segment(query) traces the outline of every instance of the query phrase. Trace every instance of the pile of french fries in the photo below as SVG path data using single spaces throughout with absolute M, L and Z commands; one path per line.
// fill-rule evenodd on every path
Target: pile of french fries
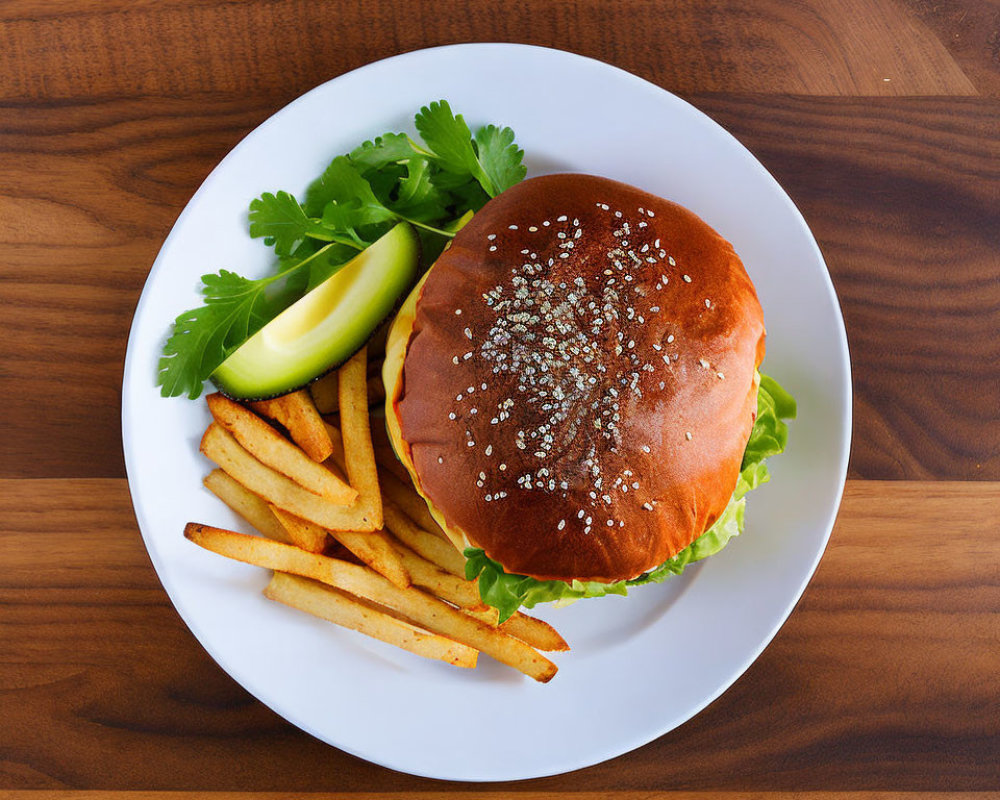
M 187 524 L 183 535 L 206 550 L 274 572 L 265 590 L 266 597 L 417 654 L 467 668 L 475 667 L 480 651 L 544 683 L 554 676 L 558 668 L 540 652 L 568 650 L 566 642 L 549 624 L 519 612 L 500 625 L 496 610 L 481 602 L 477 585 L 464 578 L 464 558 L 447 539 L 386 443 L 374 441 L 368 403 L 384 395 L 380 380 L 367 376 L 367 352 L 363 348 L 350 361 L 306 390 L 243 405 L 216 393 L 206 398 L 213 418 L 201 441 L 201 452 L 219 466 L 205 477 L 204 485 L 260 533 L 260 537 L 192 522 Z

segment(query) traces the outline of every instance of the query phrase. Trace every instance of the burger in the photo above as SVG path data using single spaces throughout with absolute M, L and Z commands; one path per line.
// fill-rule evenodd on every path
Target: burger
M 758 369 L 766 353 L 763 313 L 754 287 L 732 245 L 690 210 L 626 184 L 590 175 L 558 174 L 524 180 L 489 202 L 462 228 L 405 301 L 388 333 L 384 370 L 388 435 L 440 527 L 467 559 L 468 577 L 478 577 L 482 597 L 506 618 L 520 606 L 627 592 L 628 587 L 659 581 L 716 552 L 742 530 L 746 493 L 768 479 L 764 459 L 784 449 L 795 401 Z

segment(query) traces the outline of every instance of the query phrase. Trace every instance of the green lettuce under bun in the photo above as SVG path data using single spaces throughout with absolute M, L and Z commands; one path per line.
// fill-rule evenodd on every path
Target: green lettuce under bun
M 466 576 L 470 581 L 478 578 L 480 595 L 484 602 L 498 609 L 501 623 L 523 606 L 529 608 L 544 602 L 568 603 L 581 598 L 598 597 L 610 594 L 626 595 L 629 587 L 662 582 L 669 576 L 681 574 L 688 565 L 720 552 L 730 540 L 744 529 L 746 494 L 769 480 L 766 458 L 785 451 L 789 429 L 783 420 L 796 417 L 796 404 L 794 398 L 769 376 L 761 374 L 758 395 L 758 412 L 744 455 L 738 480 L 732 498 L 718 520 L 704 533 L 687 547 L 654 569 L 633 579 L 610 583 L 548 580 L 542 581 L 526 576 L 507 573 L 499 563 L 490 559 L 481 548 L 467 548 L 464 552 L 466 559 Z

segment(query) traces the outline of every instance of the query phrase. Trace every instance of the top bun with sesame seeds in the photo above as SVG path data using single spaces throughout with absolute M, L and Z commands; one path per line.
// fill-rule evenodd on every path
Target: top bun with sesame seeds
M 619 182 L 587 175 L 559 174 L 525 180 L 489 202 L 456 237 L 408 299 L 390 330 L 385 371 L 389 435 L 430 509 L 458 547 L 478 546 L 507 571 L 540 579 L 612 582 L 637 577 L 684 549 L 711 526 L 730 502 L 757 410 L 758 367 L 764 355 L 765 329 L 756 291 L 732 246 L 696 215 L 681 206 Z

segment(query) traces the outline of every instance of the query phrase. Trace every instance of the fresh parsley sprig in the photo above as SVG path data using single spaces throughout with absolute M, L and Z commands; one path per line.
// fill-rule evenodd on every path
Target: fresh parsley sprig
M 202 276 L 203 305 L 178 316 L 159 363 L 158 383 L 163 396 L 199 397 L 205 381 L 227 356 L 294 301 L 336 272 L 342 266 L 400 221 L 411 223 L 420 232 L 425 266 L 433 262 L 452 234 L 447 228 L 466 213 L 478 211 L 487 201 L 525 178 L 522 150 L 516 146 L 512 129 L 488 124 L 473 133 L 461 115 L 455 115 L 443 99 L 421 108 L 414 121 L 422 143 L 403 133 L 387 133 L 337 157 L 307 189 L 303 203 L 286 191 L 264 193 L 249 204 L 249 234 L 273 248 L 278 259 L 273 274 L 253 281 L 228 270 Z

